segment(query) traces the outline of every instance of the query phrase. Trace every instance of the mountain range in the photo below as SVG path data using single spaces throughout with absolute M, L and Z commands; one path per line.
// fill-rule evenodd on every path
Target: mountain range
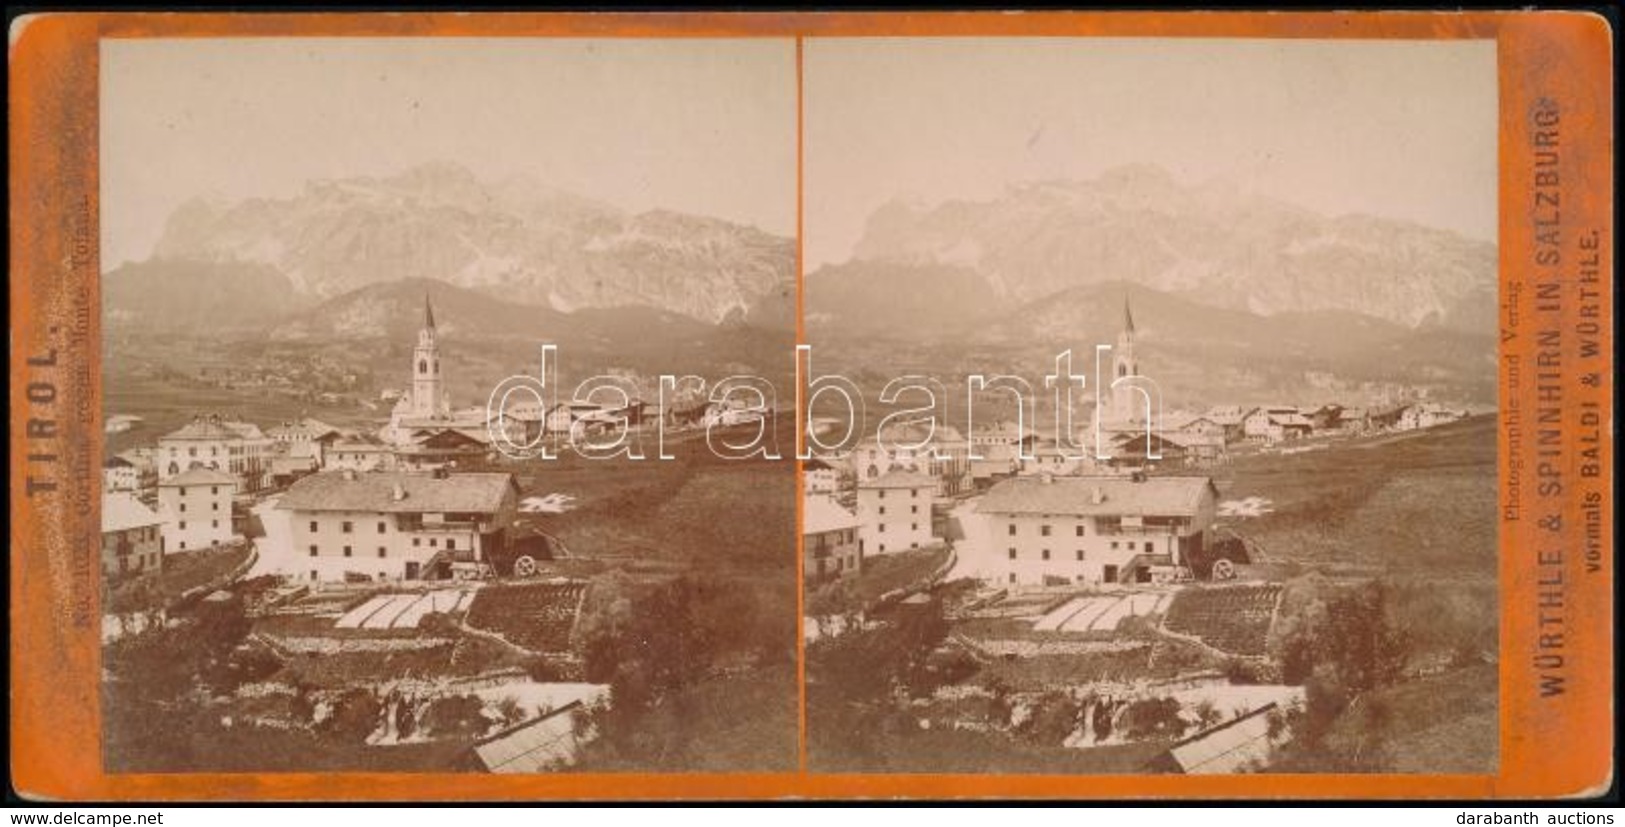
M 627 307 L 655 308 L 707 322 L 744 321 L 792 325 L 782 307 L 794 290 L 795 242 L 746 225 L 665 210 L 633 213 L 520 176 L 493 182 L 480 180 L 459 164 L 435 161 L 390 177 L 364 177 L 310 182 L 293 198 L 194 199 L 181 206 L 168 219 L 150 260 L 109 272 L 107 281 L 113 284 L 137 268 L 145 290 L 162 290 L 165 270 L 195 274 L 214 267 L 222 284 L 245 270 L 285 276 L 290 303 L 309 305 L 375 284 L 406 279 L 433 279 L 512 302 L 566 313 L 585 309 Z
M 888 280 L 903 268 L 912 271 L 897 285 L 899 294 L 938 280 L 963 294 L 944 298 L 949 317 L 972 305 L 988 311 L 1013 309 L 1075 287 L 1106 282 L 1129 282 L 1219 308 L 1246 310 L 1261 316 L 1293 312 L 1348 311 L 1408 326 L 1436 326 L 1472 332 L 1490 331 L 1495 325 L 1497 252 L 1494 244 L 1407 222 L 1360 215 L 1328 216 L 1219 181 L 1186 186 L 1155 165 L 1131 165 L 1109 171 L 1094 180 L 1023 183 L 987 200 L 953 200 L 932 206 L 893 200 L 870 215 L 850 262 L 811 273 L 807 281 L 808 318 L 841 316 L 853 294 L 872 294 L 881 289 L 863 282 Z

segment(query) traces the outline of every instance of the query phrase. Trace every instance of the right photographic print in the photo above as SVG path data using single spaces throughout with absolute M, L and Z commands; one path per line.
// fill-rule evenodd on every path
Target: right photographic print
M 808 38 L 803 45 L 803 373 L 809 406 L 802 509 L 807 760 L 812 773 L 1210 774 L 1215 773 L 1496 773 L 1499 761 L 1497 434 L 1498 91 L 1495 41 L 1070 38 Z

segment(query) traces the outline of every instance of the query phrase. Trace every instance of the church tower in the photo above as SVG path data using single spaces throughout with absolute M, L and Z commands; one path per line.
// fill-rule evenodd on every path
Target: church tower
M 1140 375 L 1134 351 L 1135 331 L 1131 308 L 1125 295 L 1123 325 L 1113 352 L 1112 382 L 1122 378 Z M 1127 385 L 1114 387 L 1112 391 L 1112 419 L 1120 423 L 1144 421 L 1144 395 Z
M 449 406 L 446 401 L 442 383 L 441 368 L 432 306 L 426 292 L 424 308 L 424 323 L 418 334 L 418 342 L 414 352 L 411 414 L 415 418 L 435 418 L 449 416 Z

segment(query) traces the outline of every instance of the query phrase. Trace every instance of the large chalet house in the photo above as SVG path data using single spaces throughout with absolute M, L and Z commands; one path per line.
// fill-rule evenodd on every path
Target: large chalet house
M 1018 476 L 995 485 L 977 506 L 990 534 L 985 545 L 991 558 L 977 563 L 982 578 L 1014 586 L 1131 584 L 1151 582 L 1156 568 L 1188 566 L 1190 557 L 1202 554 L 1209 542 L 1208 533 L 1216 514 L 1217 490 L 1206 476 Z
M 504 551 L 517 510 L 519 489 L 512 475 L 501 473 L 365 473 L 344 469 L 301 478 L 279 499 L 274 510 L 285 517 L 289 552 L 273 566 L 292 578 L 316 583 L 431 579 L 450 576 L 458 564 L 479 564 Z
M 853 474 L 860 483 L 870 481 L 896 470 L 914 471 L 933 477 L 936 481 L 936 493 L 942 496 L 955 496 L 968 488 L 971 443 L 963 437 L 959 430 L 945 423 L 938 422 L 933 424 L 911 423 L 894 423 L 886 425 L 874 436 L 864 439 L 853 451 L 848 463 Z
M 195 468 L 204 468 L 228 473 L 235 478 L 238 490 L 246 492 L 258 492 L 270 483 L 272 458 L 276 453 L 276 442 L 251 423 L 227 419 L 217 415 L 202 415 L 182 427 L 159 438 L 156 465 L 160 484 Z

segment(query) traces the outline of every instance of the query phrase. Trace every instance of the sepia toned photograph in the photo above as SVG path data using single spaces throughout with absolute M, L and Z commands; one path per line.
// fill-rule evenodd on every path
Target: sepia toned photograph
M 495 773 L 792 771 L 797 762 L 796 468 L 772 447 L 794 444 L 794 419 L 766 387 L 789 388 L 795 338 L 796 56 L 792 39 L 301 38 L 102 39 L 99 51 L 103 439 L 101 511 L 102 760 L 108 773 L 377 771 Z
M 802 522 L 809 766 L 813 772 L 1094 774 L 1495 773 L 1499 759 L 1497 463 L 1497 62 L 1495 42 L 1059 38 L 810 39 L 805 51 L 805 323 L 811 402 Z

